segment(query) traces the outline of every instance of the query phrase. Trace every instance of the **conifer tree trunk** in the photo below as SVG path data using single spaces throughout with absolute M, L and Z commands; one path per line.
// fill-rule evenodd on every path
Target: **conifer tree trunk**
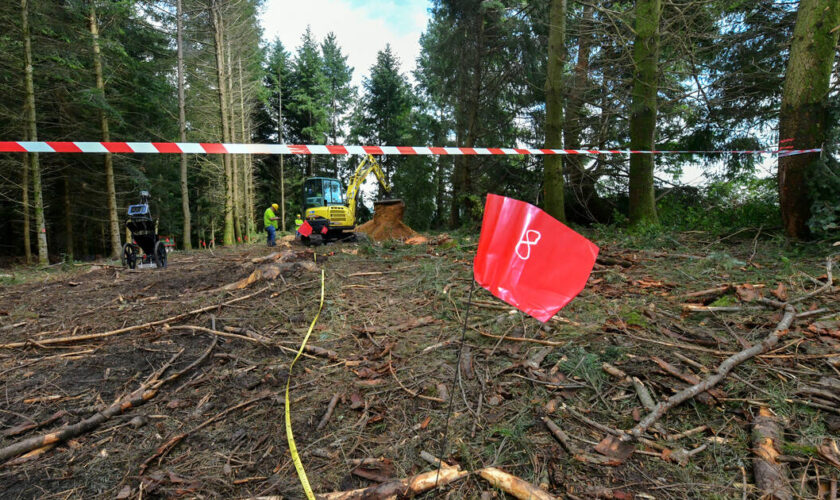
M 279 155 L 280 169 L 280 192 L 281 202 L 280 206 L 281 212 L 281 228 L 284 233 L 286 232 L 285 198 L 285 185 L 284 162 L 284 155 Z M 277 125 L 278 143 L 283 145 L 283 124 L 282 101 L 282 78 L 278 67 L 277 81 L 278 83 L 278 118 Z
M 633 48 L 633 83 L 630 125 L 631 150 L 653 150 L 656 126 L 658 78 L 659 36 L 659 27 L 662 8 L 661 0 L 636 0 L 635 31 L 636 35 Z M 654 185 L 654 160 L 652 154 L 632 154 L 630 158 L 629 215 L 631 224 L 658 222 L 655 204 Z
M 74 237 L 72 219 L 72 209 L 70 191 L 70 178 L 68 174 L 65 174 L 63 179 L 64 195 L 64 208 L 65 238 L 66 242 L 65 255 L 69 261 L 74 261 Z
M 545 149 L 562 149 L 562 137 L 564 118 L 563 107 L 563 70 L 565 62 L 565 34 L 566 0 L 551 0 L 549 18 L 548 62 L 545 86 L 546 102 L 545 139 Z M 544 160 L 544 173 L 543 177 L 544 199 L 544 204 L 546 212 L 561 221 L 565 221 L 563 165 L 563 155 L 545 155 Z
M 240 155 L 230 155 L 232 164 L 233 202 L 234 232 L 237 243 L 243 243 L 242 222 L 241 197 L 240 170 Z M 228 105 L 230 122 L 229 126 L 230 134 L 230 142 L 237 143 L 236 132 L 236 117 L 234 101 L 234 91 L 231 58 L 232 46 L 228 41 L 226 54 L 227 58 L 227 65 L 228 93 L 229 101 Z
M 29 178 L 30 172 L 30 154 L 24 154 L 22 158 L 22 166 L 23 164 L 21 179 L 22 196 L 21 196 L 23 219 L 23 228 L 25 263 L 30 265 L 32 262 L 31 240 L 30 235 L 31 230 L 30 221 Z M 24 109 L 24 116 L 28 111 L 28 97 Z M 28 138 L 28 132 L 24 131 L 24 137 Z M 27 130 L 29 125 L 27 122 Z
M 186 143 L 185 93 L 184 57 L 183 54 L 183 22 L 182 17 L 183 13 L 182 0 L 176 0 L 177 50 L 177 65 L 179 116 L 179 140 Z M 183 217 L 183 224 L 182 245 L 185 250 L 189 250 L 192 248 L 191 241 L 191 217 L 189 203 L 188 181 L 187 170 L 187 159 L 186 154 L 181 153 L 180 158 L 180 179 L 181 201 Z
M 121 242 L 119 225 L 117 213 L 112 153 L 105 153 L 105 163 L 107 199 L 111 253 L 111 258 L 120 258 Z M 97 89 L 103 101 L 105 101 L 105 94 L 104 81 L 100 50 L 98 24 L 93 1 L 90 5 L 89 21 L 92 38 L 94 58 L 93 58 Z M 99 113 L 103 142 L 110 142 L 109 123 L 105 110 L 100 108 Z
M 242 193 L 242 208 L 245 220 L 245 233 L 249 238 L 253 233 L 254 229 L 253 212 L 250 208 L 251 192 L 250 174 L 252 170 L 251 163 L 251 155 L 247 154 L 242 156 L 242 169 L 241 167 L 243 192 Z M 250 138 L 246 136 L 244 94 L 244 82 L 242 70 L 241 57 L 237 57 L 239 85 L 240 91 L 239 95 L 240 107 L 240 137 L 242 143 L 251 143 Z
M 37 141 L 37 130 L 33 75 L 33 69 L 27 0 L 21 0 L 21 14 L 24 50 L 26 100 L 28 131 L 27 136 L 30 141 Z M 40 265 L 48 265 L 48 251 L 41 177 L 38 153 L 28 153 L 28 163 L 31 170 L 35 219 L 37 233 L 38 259 Z M 28 212 L 28 192 L 23 209 Z M 27 191 L 28 178 L 23 191 Z M 29 233 L 29 228 L 25 227 L 27 238 Z M 28 215 L 24 221 L 27 222 Z
M 795 149 L 819 148 L 825 140 L 828 114 L 827 103 L 831 73 L 840 31 L 840 3 L 836 0 L 800 0 L 784 85 L 779 123 L 779 140 L 793 139 L 785 145 L 790 145 Z M 808 222 L 810 215 L 811 202 L 806 178 L 810 164 L 815 160 L 816 154 L 805 154 L 793 156 L 780 157 L 778 161 L 778 180 L 781 212 L 785 233 L 791 238 L 805 238 L 809 235 Z
M 210 12 L 214 31 L 214 36 L 218 91 L 220 110 L 220 119 L 223 138 L 223 142 L 227 143 L 231 142 L 231 136 L 228 105 L 228 95 L 224 51 L 224 26 L 219 6 L 217 0 L 211 0 Z M 225 191 L 223 245 L 228 246 L 233 245 L 235 240 L 233 209 L 233 175 L 230 154 L 223 155 Z

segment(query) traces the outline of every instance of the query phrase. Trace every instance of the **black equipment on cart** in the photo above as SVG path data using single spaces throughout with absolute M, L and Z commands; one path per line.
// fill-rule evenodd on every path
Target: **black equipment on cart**
M 157 225 L 151 214 L 149 203 L 150 196 L 148 191 L 140 191 L 141 203 L 128 206 L 126 226 L 130 232 L 132 241 L 127 241 L 123 247 L 122 258 L 122 263 L 130 269 L 152 267 L 162 268 L 166 266 L 167 256 L 167 250 L 164 243 L 157 234 Z

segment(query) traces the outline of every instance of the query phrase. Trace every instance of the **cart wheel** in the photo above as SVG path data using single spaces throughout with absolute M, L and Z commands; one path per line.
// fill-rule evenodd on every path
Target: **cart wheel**
M 130 269 L 135 269 L 137 261 L 137 255 L 134 246 L 130 243 L 126 243 L 123 247 L 123 251 L 121 257 L 122 266 L 126 266 Z
M 162 241 L 158 241 L 155 245 L 154 252 L 153 256 L 156 267 L 161 268 L 166 267 L 167 261 L 167 253 L 165 245 Z

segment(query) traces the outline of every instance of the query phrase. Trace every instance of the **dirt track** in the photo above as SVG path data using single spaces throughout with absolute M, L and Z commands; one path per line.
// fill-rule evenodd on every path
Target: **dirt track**
M 607 377 L 600 368 L 605 360 L 644 380 L 657 398 L 685 385 L 657 369 L 647 356 L 656 354 L 687 371 L 703 372 L 671 355 L 675 351 L 710 369 L 723 358 L 707 351 L 731 352 L 762 338 L 774 324 L 773 312 L 756 310 L 733 317 L 682 315 L 677 295 L 728 282 L 756 281 L 773 275 L 768 269 L 701 266 L 686 257 L 665 257 L 608 247 L 585 292 L 545 329 L 482 292 L 477 294 L 461 384 L 452 395 L 456 340 L 470 279 L 471 250 L 449 245 L 413 247 L 387 243 L 382 246 L 320 246 L 317 264 L 327 269 L 326 302 L 310 343 L 334 352 L 338 359 L 309 354 L 298 363 L 292 383 L 292 418 L 299 450 L 316 493 L 372 485 L 371 478 L 403 477 L 430 469 L 418 456 L 422 450 L 438 455 L 447 405 L 435 400 L 456 397 L 447 457 L 469 471 L 492 464 L 555 493 L 584 497 L 642 493 L 664 498 L 717 495 L 739 497 L 744 489 L 740 464 L 750 464 L 749 424 L 754 403 L 767 404 L 786 417 L 791 456 L 837 433 L 837 415 L 794 403 L 796 387 L 834 374 L 827 362 L 840 358 L 840 343 L 833 332 L 810 329 L 817 317 L 799 322 L 775 357 L 749 363 L 721 388 L 726 396 L 709 406 L 696 401 L 682 406 L 662 421 L 662 432 L 673 433 L 705 424 L 710 428 L 667 447 L 703 448 L 684 467 L 645 446 L 622 466 L 610 467 L 573 458 L 554 440 L 539 419 L 546 415 L 559 422 L 583 450 L 604 435 L 562 408 L 563 404 L 595 421 L 618 428 L 630 428 L 641 409 L 633 391 Z M 4 498 L 112 498 L 120 496 L 246 497 L 256 495 L 302 496 L 288 452 L 283 423 L 283 392 L 289 362 L 316 310 L 319 293 L 318 272 L 307 271 L 227 292 L 218 289 L 245 277 L 255 268 L 249 259 L 269 254 L 268 248 L 245 248 L 171 255 L 168 269 L 128 272 L 110 266 L 43 282 L 10 286 L 0 291 L 0 343 L 30 340 L 29 348 L 0 350 L 4 400 L 0 408 L 0 447 L 87 417 L 132 391 L 183 348 L 169 373 L 186 367 L 212 344 L 211 334 L 156 326 L 103 339 L 38 347 L 38 340 L 102 332 L 158 320 L 267 289 L 249 299 L 176 321 L 171 326 L 191 325 L 260 338 L 264 343 L 223 336 L 207 361 L 161 390 L 151 401 L 35 458 L 0 468 L 0 487 Z M 491 488 L 472 476 L 445 489 L 453 498 L 474 497 Z M 217 416 L 218 420 L 191 434 L 140 470 L 165 442 Z M 791 294 L 810 290 L 795 269 L 783 280 Z M 44 422 L 61 409 L 67 412 L 42 429 L 7 435 L 23 424 Z M 837 305 L 837 292 L 806 301 L 802 309 Z M 316 429 L 332 396 L 340 397 L 334 414 L 321 430 Z M 821 265 L 815 257 L 801 267 L 816 277 Z M 374 466 L 356 467 L 353 459 L 384 458 Z M 479 335 L 478 331 L 533 341 L 509 341 Z M 826 478 L 833 472 L 809 452 Z M 259 398 L 255 403 L 219 414 L 251 398 Z M 680 279 L 677 267 L 697 280 Z M 790 464 L 801 475 L 805 463 Z

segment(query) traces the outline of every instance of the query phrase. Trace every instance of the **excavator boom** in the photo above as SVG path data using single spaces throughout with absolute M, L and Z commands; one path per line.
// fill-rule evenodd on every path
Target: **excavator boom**
M 388 183 L 382 170 L 380 165 L 373 156 L 367 155 L 365 159 L 357 167 L 348 184 L 346 198 L 348 205 L 350 218 L 355 222 L 355 216 L 357 200 L 357 196 L 362 184 L 370 173 L 373 172 L 386 192 L 390 192 L 392 188 Z

